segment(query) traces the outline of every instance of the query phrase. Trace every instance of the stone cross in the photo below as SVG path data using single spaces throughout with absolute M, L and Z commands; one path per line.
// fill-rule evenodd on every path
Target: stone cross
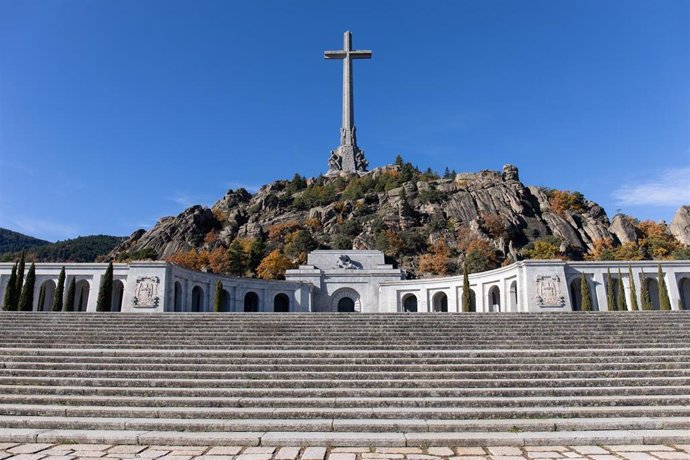
M 335 150 L 331 151 L 329 162 L 329 172 L 346 171 L 366 171 L 368 164 L 364 157 L 364 153 L 356 144 L 356 131 L 354 119 L 353 84 L 352 59 L 369 59 L 373 56 L 371 50 L 352 50 L 352 34 L 347 30 L 344 34 L 344 46 L 342 50 L 325 51 L 323 56 L 327 59 L 343 59 L 343 91 L 342 114 L 342 123 L 340 141 L 340 146 Z

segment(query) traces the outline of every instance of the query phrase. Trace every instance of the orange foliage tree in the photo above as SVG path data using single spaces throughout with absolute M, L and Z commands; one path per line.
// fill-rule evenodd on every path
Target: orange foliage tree
M 294 267 L 289 258 L 276 249 L 267 255 L 261 262 L 257 269 L 257 273 L 260 278 L 267 279 L 284 279 L 286 270 Z
M 431 252 L 421 256 L 419 263 L 419 271 L 425 273 L 436 275 L 446 275 L 449 270 L 451 251 L 449 247 L 444 239 L 439 239 L 431 246 Z

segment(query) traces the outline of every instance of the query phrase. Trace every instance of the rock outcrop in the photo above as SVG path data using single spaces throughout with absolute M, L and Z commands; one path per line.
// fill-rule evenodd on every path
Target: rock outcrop
M 138 231 L 111 253 L 111 257 L 150 248 L 163 260 L 180 250 L 229 246 L 234 239 L 264 237 L 277 225 L 309 226 L 314 239 L 324 248 L 342 248 L 344 244 L 361 249 L 376 248 L 379 233 L 386 229 L 405 238 L 422 238 L 429 244 L 443 237 L 451 247 L 457 247 L 463 228 L 488 241 L 507 259 L 515 260 L 521 247 L 541 238 L 555 235 L 562 248 L 579 255 L 588 251 L 597 239 L 611 238 L 612 232 L 621 242 L 626 235 L 619 225 L 612 226 L 603 209 L 595 203 L 585 200 L 572 209 L 552 209 L 548 191 L 537 187 L 527 187 L 520 182 L 517 167 L 506 165 L 502 172 L 486 171 L 459 174 L 454 177 L 439 178 L 418 173 L 409 181 L 393 182 L 403 174 L 400 166 L 389 165 L 362 175 L 352 173 L 306 180 L 302 184 L 291 181 L 276 181 L 263 187 L 253 196 L 243 189 L 230 191 L 209 209 L 199 206 L 189 208 L 176 217 L 164 217 L 148 232 Z M 400 261 L 404 268 L 414 271 L 422 252 L 402 256 Z M 346 222 L 357 222 L 349 227 L 350 234 L 343 235 Z
M 690 206 L 686 205 L 680 207 L 675 214 L 669 227 L 671 234 L 684 245 L 690 246 Z

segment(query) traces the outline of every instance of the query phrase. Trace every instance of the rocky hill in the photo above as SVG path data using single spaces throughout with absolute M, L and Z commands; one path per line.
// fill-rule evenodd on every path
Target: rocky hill
M 307 252 L 318 247 L 341 249 L 379 249 L 414 276 L 438 275 L 458 272 L 463 262 L 467 262 L 471 271 L 485 270 L 523 258 L 553 258 L 616 257 L 626 243 L 635 242 L 638 258 L 651 258 L 641 241 L 646 235 L 638 222 L 626 216 L 615 216 L 613 226 L 603 208 L 577 193 L 525 186 L 519 179 L 517 167 L 506 165 L 501 172 L 491 171 L 456 174 L 447 171 L 442 177 L 430 171 L 422 172 L 398 158 L 396 164 L 378 168 L 363 175 L 351 173 L 308 179 L 296 175 L 292 180 L 280 180 L 266 185 L 253 195 L 243 189 L 231 190 L 210 208 L 195 205 L 175 217 L 164 217 L 149 231 L 139 230 L 109 254 L 110 259 L 128 260 L 144 253 L 153 258 L 167 259 L 198 269 L 253 276 L 266 255 L 283 260 L 283 265 L 303 262 Z M 664 228 L 666 257 L 683 246 Z M 681 232 L 688 233 L 688 221 Z

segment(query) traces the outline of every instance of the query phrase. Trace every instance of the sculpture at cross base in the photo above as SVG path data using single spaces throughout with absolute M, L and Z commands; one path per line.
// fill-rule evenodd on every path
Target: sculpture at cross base
M 327 59 L 343 59 L 343 97 L 341 134 L 339 147 L 331 152 L 328 163 L 329 167 L 329 173 L 341 171 L 363 172 L 367 170 L 368 163 L 364 156 L 364 152 L 357 145 L 354 118 L 353 83 L 352 59 L 370 59 L 372 55 L 371 50 L 353 50 L 351 33 L 347 30 L 344 34 L 344 45 L 343 50 L 325 51 L 323 56 Z

